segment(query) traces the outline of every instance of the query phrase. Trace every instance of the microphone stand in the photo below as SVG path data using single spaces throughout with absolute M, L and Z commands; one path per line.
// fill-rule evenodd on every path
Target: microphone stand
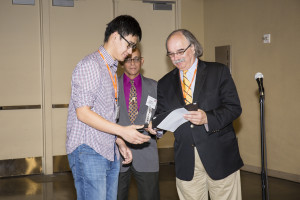
M 260 119 L 261 125 L 260 123 L 261 129 L 261 172 L 262 190 L 262 199 L 265 200 L 269 200 L 268 181 L 267 171 L 264 169 L 267 169 L 267 161 L 266 148 L 265 129 L 264 110 L 264 90 L 260 88 Z

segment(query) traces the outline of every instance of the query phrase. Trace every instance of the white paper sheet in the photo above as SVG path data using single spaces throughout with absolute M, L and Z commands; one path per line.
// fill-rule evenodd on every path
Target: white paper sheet
M 166 130 L 173 132 L 182 124 L 188 121 L 182 117 L 184 116 L 182 115 L 189 113 L 189 111 L 184 108 L 179 108 L 173 111 L 163 120 L 161 122 L 157 127 L 161 129 Z

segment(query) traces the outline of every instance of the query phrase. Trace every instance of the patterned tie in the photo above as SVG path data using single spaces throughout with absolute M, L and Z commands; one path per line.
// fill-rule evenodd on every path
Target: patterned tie
M 129 112 L 128 110 L 129 117 L 131 124 L 134 124 L 134 122 L 138 113 L 137 96 L 136 89 L 134 85 L 134 81 L 132 80 L 130 80 L 131 86 L 130 90 L 129 103 Z
M 186 76 L 187 70 L 185 71 L 183 71 L 183 88 L 185 95 L 185 103 L 188 104 L 192 103 L 193 99 L 192 101 L 192 92 L 190 88 L 190 83 Z

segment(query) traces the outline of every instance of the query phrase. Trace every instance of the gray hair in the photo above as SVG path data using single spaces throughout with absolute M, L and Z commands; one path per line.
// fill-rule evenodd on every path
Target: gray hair
M 171 36 L 178 32 L 182 33 L 185 37 L 190 43 L 190 44 L 194 45 L 195 50 L 195 54 L 194 54 L 196 58 L 197 58 L 201 57 L 203 53 L 203 49 L 202 46 L 191 32 L 185 29 L 176 29 L 178 30 L 174 30 L 167 38 L 166 43 L 166 48 L 168 52 L 167 43 Z

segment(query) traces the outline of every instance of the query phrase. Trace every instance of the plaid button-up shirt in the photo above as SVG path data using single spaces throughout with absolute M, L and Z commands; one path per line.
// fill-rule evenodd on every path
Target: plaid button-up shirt
M 114 161 L 114 152 L 119 157 L 118 149 L 115 144 L 116 136 L 111 134 L 99 131 L 78 120 L 76 113 L 76 109 L 83 106 L 90 106 L 92 111 L 93 111 L 105 119 L 112 122 L 116 122 L 115 118 L 116 108 L 114 87 L 106 65 L 98 51 L 97 51 L 87 56 L 78 63 L 72 74 L 72 88 L 71 97 L 69 105 L 67 125 L 67 133 L 66 146 L 67 154 L 72 153 L 76 148 L 82 144 L 86 144 L 92 148 L 98 153 L 110 161 Z M 118 62 L 113 60 L 113 59 L 101 45 L 99 49 L 110 68 L 113 78 L 116 73 Z

